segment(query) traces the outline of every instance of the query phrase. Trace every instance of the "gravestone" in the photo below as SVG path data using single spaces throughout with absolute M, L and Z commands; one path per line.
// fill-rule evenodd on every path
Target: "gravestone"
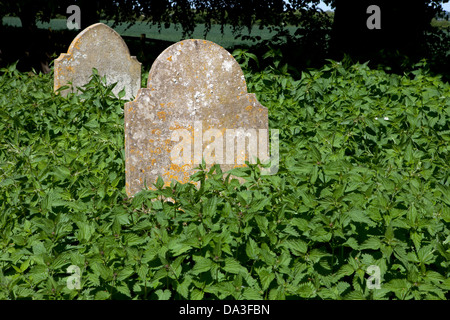
M 75 92 L 77 92 L 76 88 L 84 85 L 88 83 L 92 74 L 92 69 L 96 68 L 100 76 L 106 76 L 106 81 L 107 85 L 117 82 L 117 85 L 113 88 L 113 93 L 117 96 L 120 91 L 125 88 L 125 94 L 124 99 L 131 99 L 136 96 L 141 83 L 141 64 L 134 56 L 130 56 L 129 49 L 120 35 L 111 28 L 101 22 L 88 27 L 78 34 L 72 42 L 67 53 L 61 54 L 54 62 L 54 91 L 71 82 Z M 66 95 L 71 89 L 59 91 L 62 95 Z
M 255 163 L 256 156 L 264 161 L 268 159 L 268 110 L 258 102 L 254 94 L 248 93 L 244 75 L 239 65 L 230 53 L 220 46 L 210 41 L 190 39 L 173 44 L 160 54 L 153 64 L 149 73 L 147 88 L 140 89 L 135 100 L 125 104 L 124 110 L 125 122 L 126 192 L 130 197 L 144 188 L 155 189 L 154 184 L 160 175 L 167 186 L 173 179 L 186 184 L 204 158 L 207 165 L 219 164 L 223 172 L 238 166 L 245 166 L 245 160 Z

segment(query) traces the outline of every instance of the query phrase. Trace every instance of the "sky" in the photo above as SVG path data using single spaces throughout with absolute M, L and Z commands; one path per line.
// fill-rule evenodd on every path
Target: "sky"
M 322 10 L 326 11 L 327 10 L 332 10 L 331 7 L 328 6 L 323 3 L 323 2 L 322 0 L 319 6 Z M 443 4 L 443 8 L 448 12 L 450 12 L 450 2 L 448 3 Z

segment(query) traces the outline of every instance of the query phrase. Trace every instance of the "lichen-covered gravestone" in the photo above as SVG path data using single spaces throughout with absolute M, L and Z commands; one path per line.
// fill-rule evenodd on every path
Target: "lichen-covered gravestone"
M 141 88 L 135 100 L 125 104 L 124 110 L 125 120 L 126 192 L 130 197 L 146 187 L 152 189 L 159 175 L 167 186 L 174 179 L 182 183 L 187 182 L 203 158 L 208 166 L 219 164 L 223 172 L 238 166 L 244 166 L 246 160 L 255 163 L 256 157 L 264 160 L 268 159 L 268 110 L 258 102 L 254 94 L 247 93 L 245 78 L 239 65 L 230 53 L 220 46 L 212 42 L 204 40 L 185 40 L 174 44 L 161 53 L 154 63 L 149 73 L 147 88 Z
M 54 91 L 65 85 L 72 83 L 72 88 L 60 91 L 61 95 L 65 95 L 72 90 L 77 91 L 76 87 L 81 87 L 89 82 L 92 75 L 93 68 L 97 69 L 100 76 L 105 76 L 107 85 L 118 82 L 112 92 L 117 96 L 122 89 L 126 89 L 124 99 L 131 99 L 136 96 L 141 84 L 141 63 L 133 56 L 131 56 L 128 48 L 121 36 L 111 28 L 102 23 L 97 23 L 88 27 L 78 34 L 76 38 L 72 41 L 67 53 L 62 54 L 54 61 Z

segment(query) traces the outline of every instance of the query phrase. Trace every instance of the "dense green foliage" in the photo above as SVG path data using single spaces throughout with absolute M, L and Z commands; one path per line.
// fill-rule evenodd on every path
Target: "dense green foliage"
M 52 93 L 52 75 L 20 74 L 13 66 L 4 70 L 0 80 L 0 299 L 304 299 L 448 299 L 450 287 L 450 86 L 427 73 L 425 64 L 408 76 L 389 75 L 360 64 L 348 66 L 332 61 L 321 69 L 305 72 L 297 82 L 289 75 L 287 66 L 282 66 L 275 50 L 264 57 L 272 60 L 272 66 L 260 73 L 252 73 L 246 66 L 257 57 L 241 50 L 234 54 L 244 68 L 250 92 L 255 92 L 260 102 L 269 108 L 270 127 L 280 129 L 280 170 L 275 176 L 261 176 L 257 166 L 236 169 L 233 174 L 247 179 L 242 185 L 221 173 L 219 168 L 200 171 L 191 178 L 202 183 L 198 190 L 193 184 L 176 184 L 163 188 L 160 180 L 157 184 L 158 190 L 141 192 L 131 199 L 127 198 L 124 186 L 123 101 L 114 98 L 96 74 L 82 95 L 64 98 Z M 380 267 L 382 289 L 368 289 L 366 269 L 373 264 Z M 69 265 L 81 268 L 81 289 L 68 289 Z

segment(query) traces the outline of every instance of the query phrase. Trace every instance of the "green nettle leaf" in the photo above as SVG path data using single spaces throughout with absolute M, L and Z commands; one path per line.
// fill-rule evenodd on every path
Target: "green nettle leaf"
M 169 249 L 169 251 L 170 249 L 174 256 L 178 256 L 192 249 L 192 247 L 183 243 L 178 242 L 177 240 L 174 240 L 170 242 L 168 246 Z
M 264 232 L 266 232 L 268 225 L 269 222 L 268 221 L 266 217 L 262 216 L 255 216 L 255 219 L 259 228 Z
M 185 276 L 183 281 L 181 284 L 177 285 L 177 291 L 183 298 L 188 299 L 189 293 L 189 289 L 190 285 L 192 282 L 192 278 L 189 276 Z
M 253 288 L 244 288 L 242 295 L 242 298 L 248 300 L 262 300 L 263 298 L 260 292 L 257 290 Z
M 435 271 L 430 270 L 426 272 L 426 276 L 427 280 L 429 280 L 435 283 L 439 283 L 445 281 L 445 277 L 439 273 Z
M 158 176 L 157 180 L 155 185 L 157 189 L 161 190 L 162 189 L 164 185 L 164 181 L 161 176 Z
M 358 291 L 353 291 L 344 296 L 346 300 L 366 300 L 366 298 L 362 292 Z
M 313 166 L 312 168 L 310 182 L 311 184 L 315 184 L 318 177 L 319 171 L 319 170 L 318 166 Z
M 122 281 L 128 278 L 135 273 L 135 271 L 133 267 L 129 266 L 125 266 L 123 269 L 118 272 L 117 276 L 117 280 Z
M 155 292 L 156 296 L 157 294 L 158 300 L 169 300 L 171 296 L 171 291 L 166 289 L 167 290 L 162 290 L 160 289 Z
M 260 280 L 261 286 L 264 291 L 268 289 L 270 285 L 275 278 L 275 274 L 269 270 L 265 269 L 257 270 L 257 272 Z
M 149 274 L 149 269 L 147 265 L 139 265 L 141 266 L 137 267 L 136 272 L 140 279 L 142 280 L 146 280 L 147 278 L 148 272 Z
M 308 223 L 308 221 L 304 219 L 300 218 L 294 218 L 290 220 L 290 223 L 295 226 L 301 231 L 305 231 L 309 230 Z
M 285 300 L 285 293 L 282 287 L 281 286 L 275 289 L 271 289 L 269 293 L 269 299 L 272 300 Z
M 299 285 L 295 292 L 299 295 L 304 298 L 313 298 L 316 296 L 315 291 L 316 293 L 316 288 L 315 288 L 313 283 L 309 282 L 307 282 Z
M 133 246 L 138 245 L 146 241 L 144 238 L 142 238 L 135 234 L 125 234 L 124 236 L 124 240 L 129 246 Z
M 63 166 L 59 166 L 55 168 L 54 172 L 54 176 L 58 178 L 59 180 L 63 180 L 67 179 L 70 175 L 71 173 L 69 169 Z
M 450 290 L 450 278 L 446 278 L 445 281 L 444 279 L 441 285 L 442 288 L 446 290 Z
M 24 246 L 26 243 L 26 238 L 23 236 L 13 236 L 12 239 L 16 245 L 20 246 Z
M 123 88 L 118 94 L 118 98 L 121 99 L 126 95 L 125 88 Z
M 190 297 L 193 300 L 202 300 L 204 295 L 204 292 L 197 289 L 195 289 L 191 292 Z
M 239 262 L 232 258 L 226 258 L 225 261 L 225 265 L 223 269 L 227 272 L 235 274 L 244 273 L 247 271 Z
M 332 236 L 332 233 L 322 227 L 316 227 L 311 233 L 311 239 L 318 242 L 329 242 Z
M 253 202 L 252 203 L 251 207 L 250 207 L 248 212 L 251 213 L 257 212 L 263 209 L 266 205 L 270 203 L 271 199 L 269 198 L 260 198 Z
M 343 245 L 351 247 L 354 250 L 359 250 L 360 248 L 360 247 L 356 239 L 352 237 L 350 238 L 344 243 L 343 244 Z
M 25 287 L 16 286 L 14 289 L 14 294 L 16 298 L 25 298 L 32 297 L 34 293 L 30 288 L 23 288 Z
M 27 259 L 27 260 L 22 263 L 21 262 L 20 268 L 14 268 L 20 273 L 21 273 L 25 272 L 28 268 L 30 263 L 30 259 Z
M 94 129 L 99 127 L 99 124 L 96 118 L 93 118 L 91 119 L 83 125 L 88 129 Z
M 331 256 L 332 255 L 326 252 L 321 249 L 314 249 L 309 252 L 308 256 L 310 260 L 316 263 L 322 259 L 323 258 Z
M 314 144 L 312 144 L 308 146 L 309 150 L 311 151 L 311 155 L 314 162 L 318 162 L 322 161 L 322 156 L 320 152 Z
M 92 264 L 92 268 L 94 272 L 95 273 L 100 276 L 103 280 L 108 281 L 112 280 L 113 276 L 113 271 L 102 263 L 100 263 L 96 262 Z
M 86 222 L 77 222 L 78 230 L 78 239 L 82 241 L 89 241 L 95 231 L 95 228 L 88 223 Z
M 218 198 L 214 197 L 210 197 L 212 198 L 207 199 L 203 206 L 203 211 L 205 214 L 205 215 L 209 216 L 213 215 L 216 211 L 218 200 Z
M 62 253 L 52 262 L 52 268 L 55 270 L 57 270 L 61 268 L 70 263 L 69 259 L 68 254 Z
M 95 300 L 105 300 L 110 299 L 111 295 L 108 291 L 104 290 L 100 291 L 98 291 L 95 295 Z
M 285 247 L 289 248 L 293 255 L 302 256 L 308 251 L 308 247 L 306 243 L 304 241 L 300 240 L 286 240 L 283 244 Z
M 381 243 L 382 243 L 380 239 L 375 237 L 371 237 L 363 242 L 360 246 L 360 249 L 363 250 L 369 249 L 373 250 L 377 250 L 380 249 Z
M 294 237 L 300 237 L 300 235 L 296 230 L 295 228 L 290 225 L 287 225 L 285 229 L 284 228 L 283 232 Z
M 131 292 L 129 288 L 126 284 L 122 284 L 117 286 L 116 285 L 116 290 L 121 293 L 125 295 L 129 298 L 132 298 L 132 296 Z
M 448 205 L 450 205 L 450 187 L 441 184 L 437 184 L 437 188 L 438 188 L 442 195 L 442 200 Z
M 418 250 L 417 255 L 419 262 L 425 264 L 429 264 L 433 262 L 435 258 L 435 255 L 433 254 L 435 250 L 434 250 L 433 246 L 429 245 L 428 246 L 422 247 L 422 248 Z
M 249 238 L 246 245 L 246 253 L 249 258 L 252 259 L 256 260 L 258 257 L 260 251 L 258 246 L 256 242 L 251 238 Z
M 193 256 L 193 260 L 195 261 L 195 264 L 191 271 L 194 275 L 198 275 L 199 274 L 210 270 L 213 264 L 212 260 L 201 256 Z
M 14 184 L 14 180 L 9 178 L 5 178 L 7 179 L 3 179 L 0 183 L 0 187 L 6 187 L 10 185 Z
M 261 246 L 260 250 L 262 259 L 267 265 L 272 266 L 275 264 L 276 260 L 276 255 L 270 250 L 269 246 L 265 243 L 264 242 Z
M 364 223 L 370 226 L 376 226 L 376 223 L 373 222 L 366 213 L 365 211 L 360 209 L 354 208 L 347 213 L 350 217 L 352 221 Z
M 417 250 L 420 248 L 421 242 L 423 238 L 423 234 L 421 233 L 416 232 L 412 232 L 410 236 Z

